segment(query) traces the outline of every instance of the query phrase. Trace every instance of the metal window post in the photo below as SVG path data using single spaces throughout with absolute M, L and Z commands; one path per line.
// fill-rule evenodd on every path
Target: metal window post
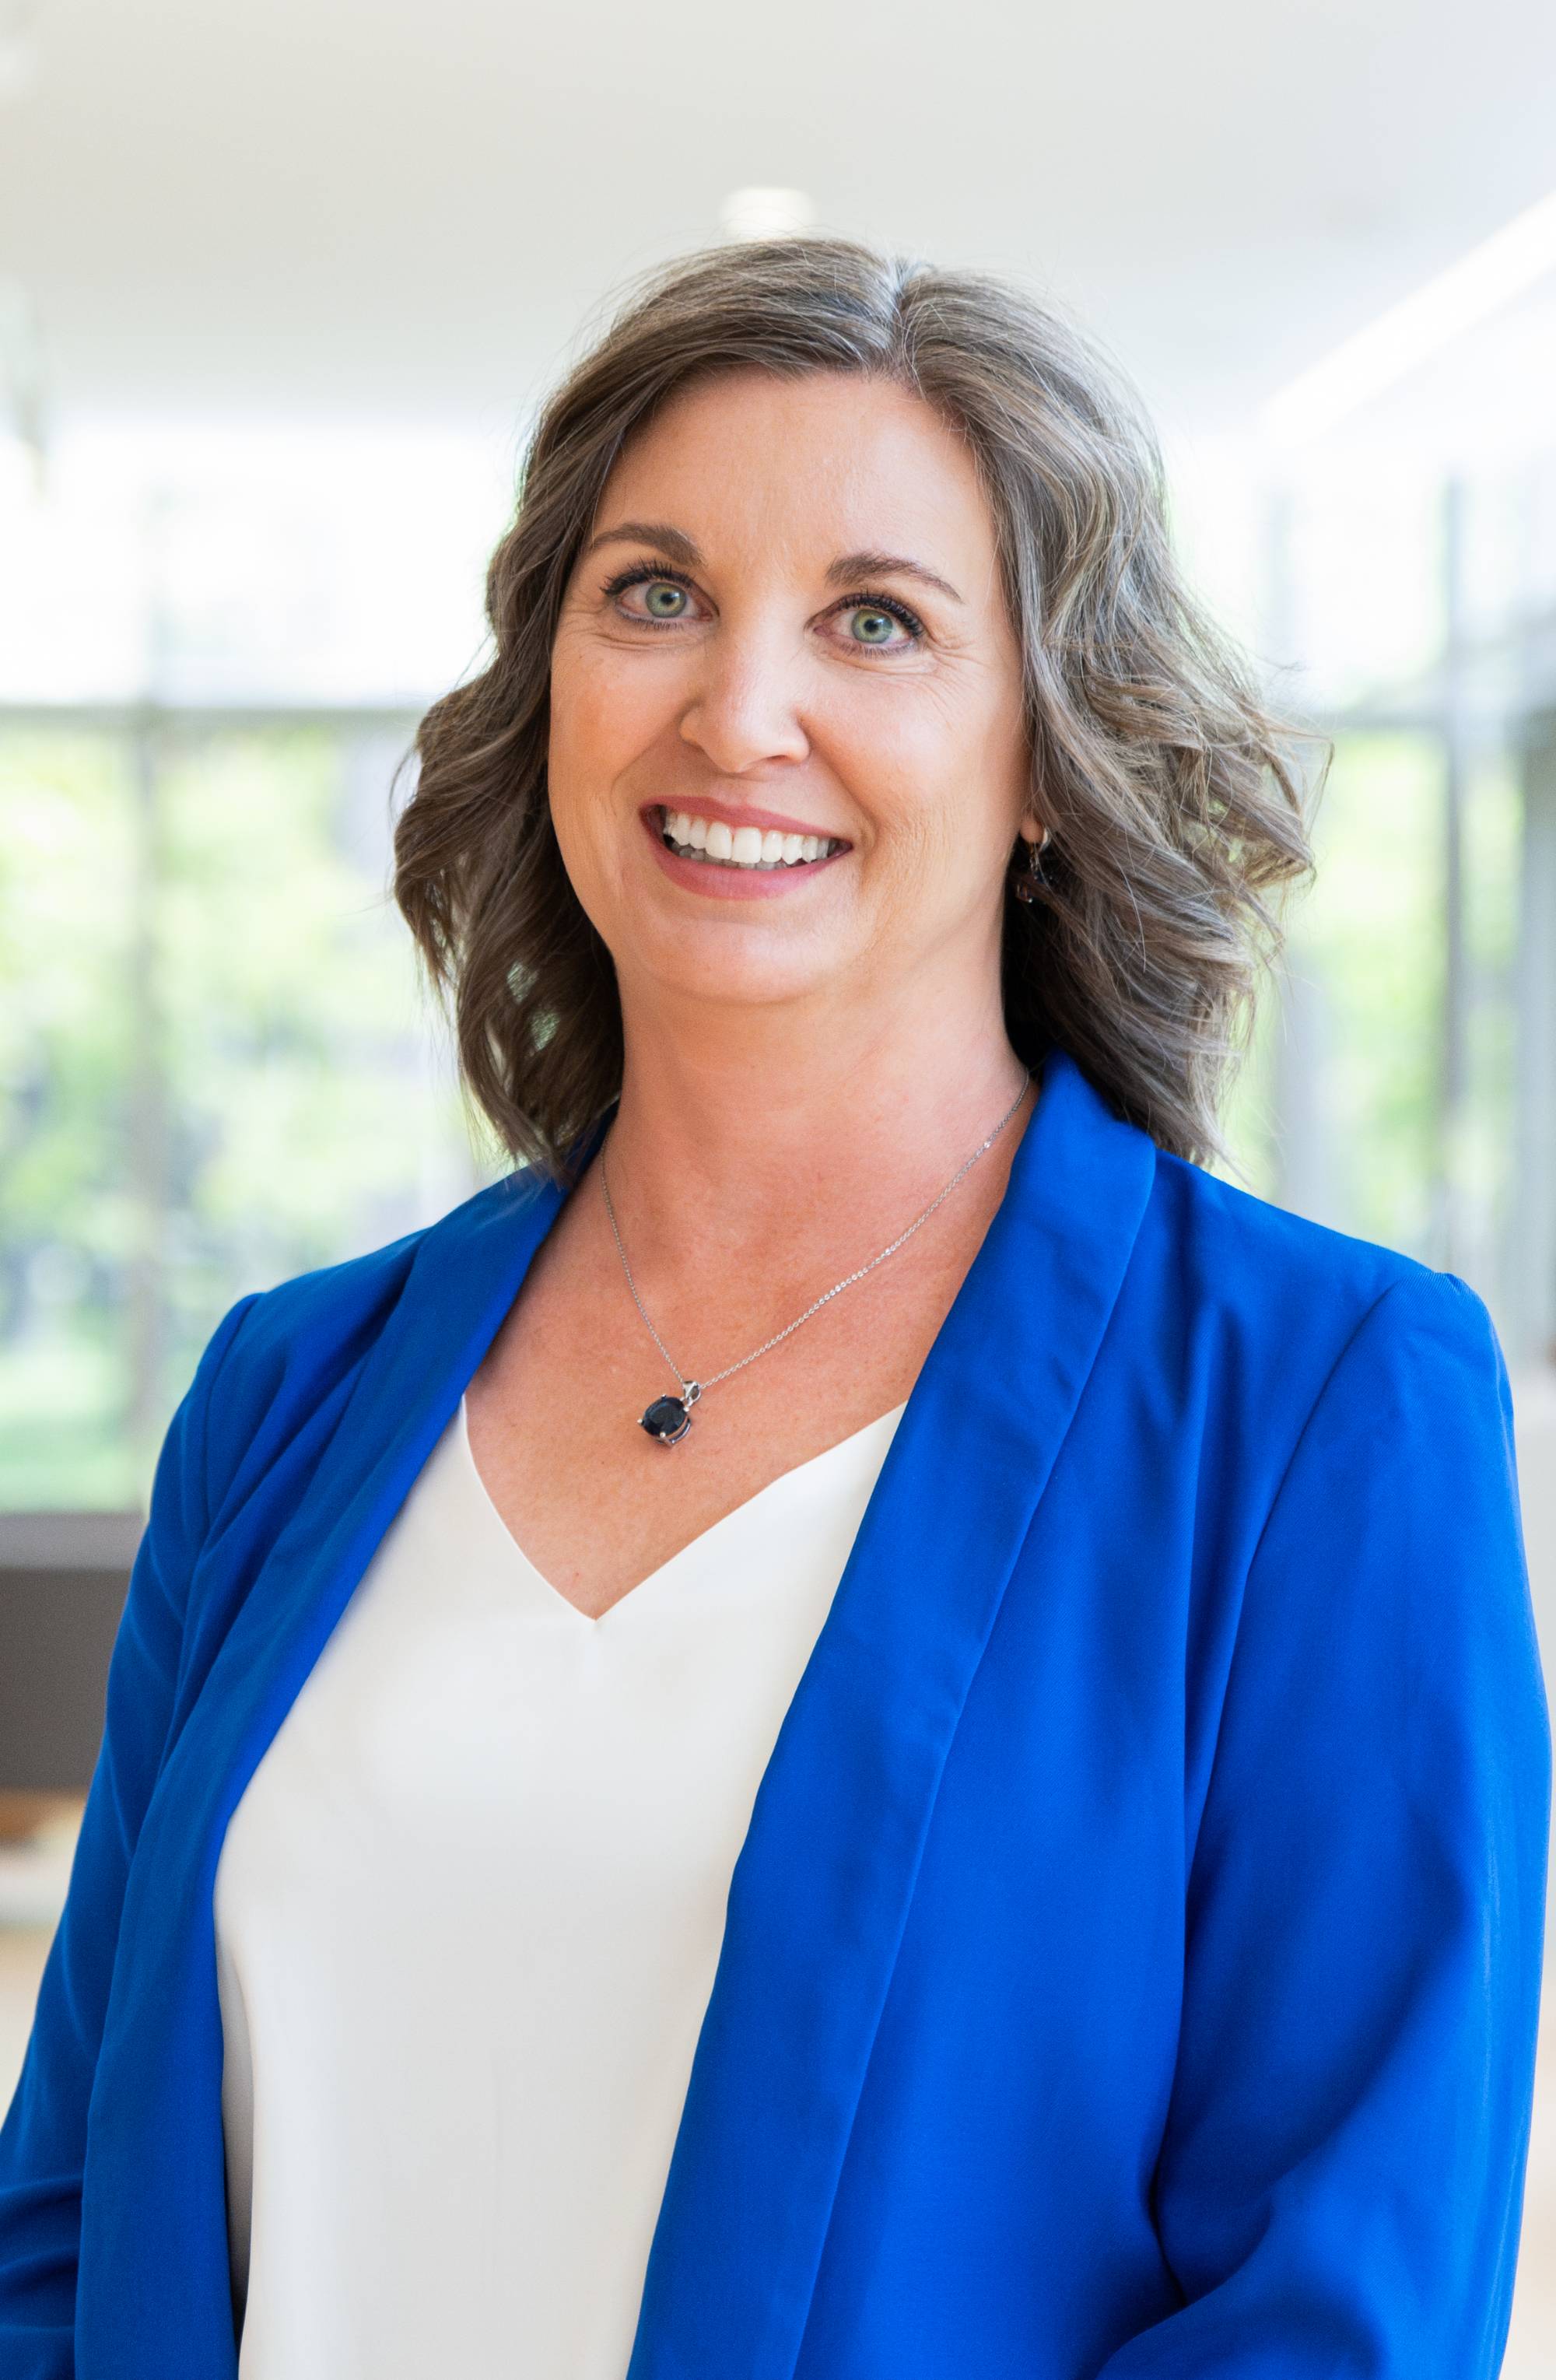
M 1516 998 L 1516 1114 L 1512 1274 L 1519 1292 L 1509 1311 L 1510 1355 L 1519 1360 L 1556 1363 L 1556 710 L 1547 710 L 1527 720 L 1522 742 L 1523 815 Z
M 1441 579 L 1443 626 L 1441 674 L 1442 808 L 1441 812 L 1443 969 L 1440 1026 L 1438 1108 L 1431 1222 L 1434 1261 L 1453 1269 L 1464 1263 L 1468 1223 L 1465 1211 L 1465 1145 L 1469 1123 L 1470 1093 L 1468 1058 L 1470 988 L 1466 925 L 1465 818 L 1471 759 L 1465 598 L 1465 490 L 1460 480 L 1451 477 L 1443 486 L 1441 501 Z
M 167 1342 L 167 1230 L 171 1194 L 166 1032 L 161 988 L 159 915 L 164 868 L 162 798 L 163 729 L 150 708 L 137 718 L 130 732 L 134 836 L 127 994 L 131 1035 L 126 1147 L 130 1232 L 127 1278 L 128 1318 L 128 1415 L 130 1439 L 141 1475 L 148 1475 L 164 1418 L 161 1392 Z

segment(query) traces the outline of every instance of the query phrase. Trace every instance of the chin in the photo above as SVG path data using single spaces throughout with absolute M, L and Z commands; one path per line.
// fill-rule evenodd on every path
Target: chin
M 813 942 L 802 950 L 774 948 L 784 938 L 757 932 L 741 936 L 747 946 L 739 949 L 727 926 L 713 925 L 669 936 L 650 949 L 636 935 L 637 950 L 627 947 L 617 958 L 617 974 L 686 999 L 758 1007 L 808 998 L 841 981 L 846 970 L 841 959 L 831 965 L 819 960 Z

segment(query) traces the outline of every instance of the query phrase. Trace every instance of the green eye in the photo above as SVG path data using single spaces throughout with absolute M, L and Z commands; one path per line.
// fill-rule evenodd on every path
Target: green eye
M 650 616 L 663 619 L 680 617 L 687 601 L 687 590 L 671 581 L 653 581 L 646 584 L 644 589 L 644 604 Z
M 852 633 L 856 640 L 869 645 L 879 645 L 890 643 L 899 624 L 893 615 L 878 609 L 860 607 L 852 614 Z

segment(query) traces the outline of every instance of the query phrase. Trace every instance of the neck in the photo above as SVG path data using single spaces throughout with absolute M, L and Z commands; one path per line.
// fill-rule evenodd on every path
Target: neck
M 940 985 L 915 996 L 893 987 L 892 1000 L 819 1021 L 783 1004 L 678 1016 L 661 1003 L 623 1002 L 625 1060 L 621 1100 L 607 1145 L 612 1195 L 639 1249 L 668 1249 L 681 1269 L 691 1253 L 719 1274 L 742 1259 L 771 1270 L 790 1252 L 834 1247 L 846 1256 L 912 1220 L 996 1125 L 1023 1088 L 1024 1069 L 1006 1035 L 996 986 L 984 997 L 948 1000 Z M 1031 1097 L 972 1172 L 986 1212 L 997 1204 Z

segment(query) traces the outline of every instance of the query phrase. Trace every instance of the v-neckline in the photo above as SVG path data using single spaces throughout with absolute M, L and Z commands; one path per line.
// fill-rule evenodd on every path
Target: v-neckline
M 461 1394 L 453 1427 L 468 1483 L 473 1484 L 478 1500 L 513 1556 L 546 1597 L 588 1630 L 598 1631 L 627 1604 L 636 1603 L 645 1591 L 657 1585 L 710 1539 L 739 1521 L 776 1491 L 902 1417 L 906 1400 L 817 1453 L 783 1472 L 711 1524 L 596 1615 L 587 1613 L 551 1582 L 528 1555 L 499 1512 L 476 1463 L 468 1436 L 467 1398 Z

